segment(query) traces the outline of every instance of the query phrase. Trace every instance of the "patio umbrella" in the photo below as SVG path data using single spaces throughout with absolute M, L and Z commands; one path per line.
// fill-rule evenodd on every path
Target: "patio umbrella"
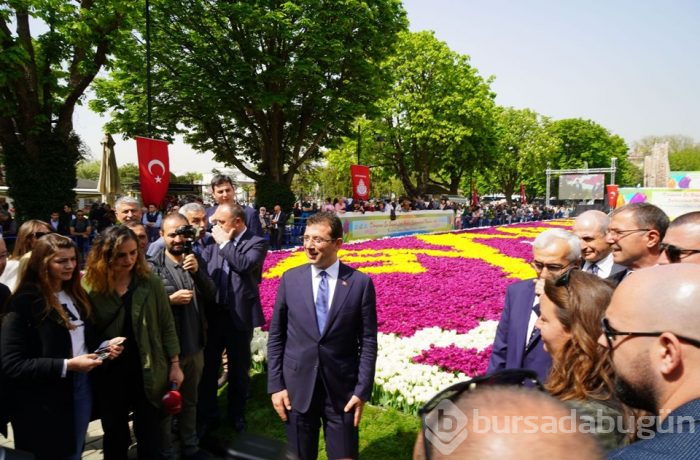
M 120 183 L 114 148 L 115 142 L 110 134 L 105 134 L 101 143 L 103 147 L 103 152 L 98 185 L 98 190 L 102 195 L 102 201 L 113 205 L 115 196 L 120 190 Z

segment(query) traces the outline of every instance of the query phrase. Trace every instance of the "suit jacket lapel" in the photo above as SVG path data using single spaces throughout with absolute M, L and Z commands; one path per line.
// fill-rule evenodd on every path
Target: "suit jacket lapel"
M 324 336 L 329 330 L 340 311 L 343 306 L 352 286 L 353 281 L 350 277 L 352 270 L 347 266 L 341 263 L 340 262 L 338 278 L 336 285 L 330 310 L 324 331 Z
M 304 270 L 299 272 L 300 279 L 295 282 L 290 288 L 294 290 L 296 286 L 304 286 L 299 290 L 302 298 L 302 303 L 307 310 L 307 313 L 311 319 L 310 323 L 312 324 L 311 330 L 313 335 L 317 338 L 320 337 L 318 329 L 318 325 L 313 294 L 312 276 L 311 265 L 307 264 Z

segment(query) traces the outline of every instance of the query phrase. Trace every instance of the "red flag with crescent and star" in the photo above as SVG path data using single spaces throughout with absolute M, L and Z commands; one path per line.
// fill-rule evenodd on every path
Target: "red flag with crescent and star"
M 139 170 L 141 195 L 143 204 L 147 206 L 153 204 L 160 208 L 161 204 L 167 193 L 169 182 L 169 167 L 168 142 L 162 140 L 140 137 L 136 136 Z

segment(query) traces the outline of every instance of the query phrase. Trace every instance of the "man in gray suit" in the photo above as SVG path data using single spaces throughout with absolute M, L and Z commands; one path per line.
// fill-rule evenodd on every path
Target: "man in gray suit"
M 625 267 L 614 263 L 611 244 L 606 239 L 606 235 L 608 231 L 609 217 L 604 213 L 596 210 L 591 210 L 583 213 L 574 220 L 573 233 L 579 238 L 581 246 L 581 255 L 584 261 L 583 270 L 605 279 L 613 278 L 620 272 L 625 270 Z

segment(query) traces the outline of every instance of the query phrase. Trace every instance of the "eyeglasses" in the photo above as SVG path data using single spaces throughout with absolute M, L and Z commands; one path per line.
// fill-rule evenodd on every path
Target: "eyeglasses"
M 332 239 L 324 239 L 318 236 L 314 236 L 304 235 L 302 239 L 304 243 L 305 244 L 311 242 L 315 245 L 320 245 L 326 243 L 330 243 L 336 240 Z
M 613 350 L 613 340 L 615 336 L 628 336 L 651 337 L 659 337 L 666 332 L 625 332 L 617 331 L 611 327 L 607 318 L 601 318 L 601 326 L 602 332 L 605 336 L 610 350 Z M 674 335 L 680 340 L 684 341 L 696 347 L 700 347 L 700 341 L 698 340 L 686 337 L 670 332 L 668 332 Z
M 674 245 L 666 243 L 660 243 L 659 246 L 661 252 L 665 252 L 667 257 L 671 263 L 680 263 L 682 259 L 691 255 L 694 254 L 700 253 L 700 249 L 684 249 Z
M 540 273 L 546 268 L 549 273 L 555 274 L 560 273 L 568 268 L 572 266 L 573 262 L 563 266 L 559 264 L 545 264 L 541 262 L 534 260 L 531 263 L 531 265 L 536 272 Z
M 431 455 L 430 452 L 429 440 L 426 434 L 435 424 L 431 415 L 434 409 L 444 400 L 453 400 L 466 391 L 472 391 L 485 386 L 527 386 L 535 388 L 540 391 L 544 391 L 544 387 L 537 377 L 537 373 L 528 369 L 505 369 L 488 375 L 479 376 L 467 381 L 455 384 L 441 391 L 419 409 L 418 414 L 421 418 L 423 441 L 426 460 L 430 460 Z
M 640 229 L 621 230 L 613 229 L 608 229 L 607 234 L 611 236 L 614 240 L 618 240 L 623 238 L 633 233 L 649 231 L 653 229 L 645 228 Z

